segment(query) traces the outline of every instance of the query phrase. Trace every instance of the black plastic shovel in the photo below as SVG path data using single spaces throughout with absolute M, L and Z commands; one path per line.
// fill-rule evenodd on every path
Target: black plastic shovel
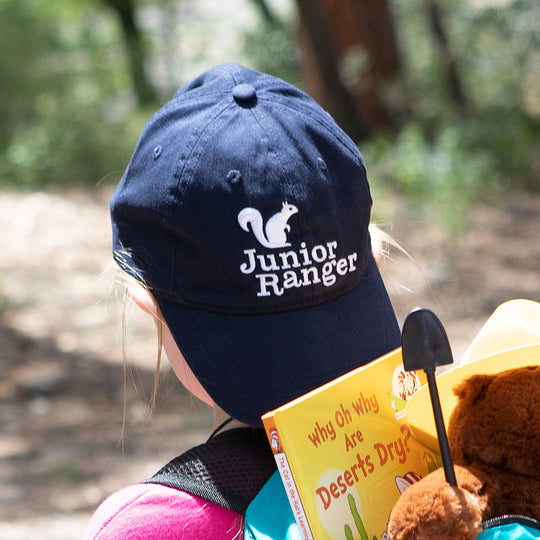
M 455 474 L 443 418 L 435 376 L 436 367 L 453 363 L 453 359 L 450 345 L 444 328 L 441 322 L 433 312 L 424 308 L 420 308 L 409 313 L 404 322 L 402 334 L 402 351 L 404 368 L 408 371 L 423 369 L 426 373 L 438 439 L 446 481 L 453 486 L 457 486 Z

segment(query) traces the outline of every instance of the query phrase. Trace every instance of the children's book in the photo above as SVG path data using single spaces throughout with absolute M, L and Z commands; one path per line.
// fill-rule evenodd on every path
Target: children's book
M 425 382 L 424 372 L 405 372 L 400 348 L 393 352 L 345 375 L 263 416 L 263 422 L 295 517 L 304 539 L 369 540 L 384 538 L 390 511 L 402 492 L 410 485 L 439 466 L 439 454 L 413 438 L 405 417 L 407 402 Z

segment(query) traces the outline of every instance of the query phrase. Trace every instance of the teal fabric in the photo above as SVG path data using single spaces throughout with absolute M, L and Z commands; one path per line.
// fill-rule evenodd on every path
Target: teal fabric
M 248 507 L 245 517 L 245 540 L 303 540 L 297 525 L 278 471 L 276 471 Z
M 509 523 L 484 530 L 477 538 L 477 540 L 531 540 L 540 538 L 540 530 L 520 523 Z

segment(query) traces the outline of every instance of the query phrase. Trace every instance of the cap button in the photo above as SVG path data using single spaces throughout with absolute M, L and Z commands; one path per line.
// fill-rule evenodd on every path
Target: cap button
M 232 93 L 233 93 L 233 97 L 237 103 L 242 104 L 247 104 L 255 100 L 256 96 L 256 89 L 252 85 L 243 83 L 234 87 Z

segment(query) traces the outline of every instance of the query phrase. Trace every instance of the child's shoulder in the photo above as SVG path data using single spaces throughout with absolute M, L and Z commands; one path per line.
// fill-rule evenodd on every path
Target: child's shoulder
M 239 531 L 243 531 L 243 516 L 200 498 L 180 490 L 161 485 L 147 483 L 130 486 L 115 493 L 106 499 L 94 513 L 83 540 L 112 540 L 130 538 L 185 540 L 205 538 L 239 538 Z

